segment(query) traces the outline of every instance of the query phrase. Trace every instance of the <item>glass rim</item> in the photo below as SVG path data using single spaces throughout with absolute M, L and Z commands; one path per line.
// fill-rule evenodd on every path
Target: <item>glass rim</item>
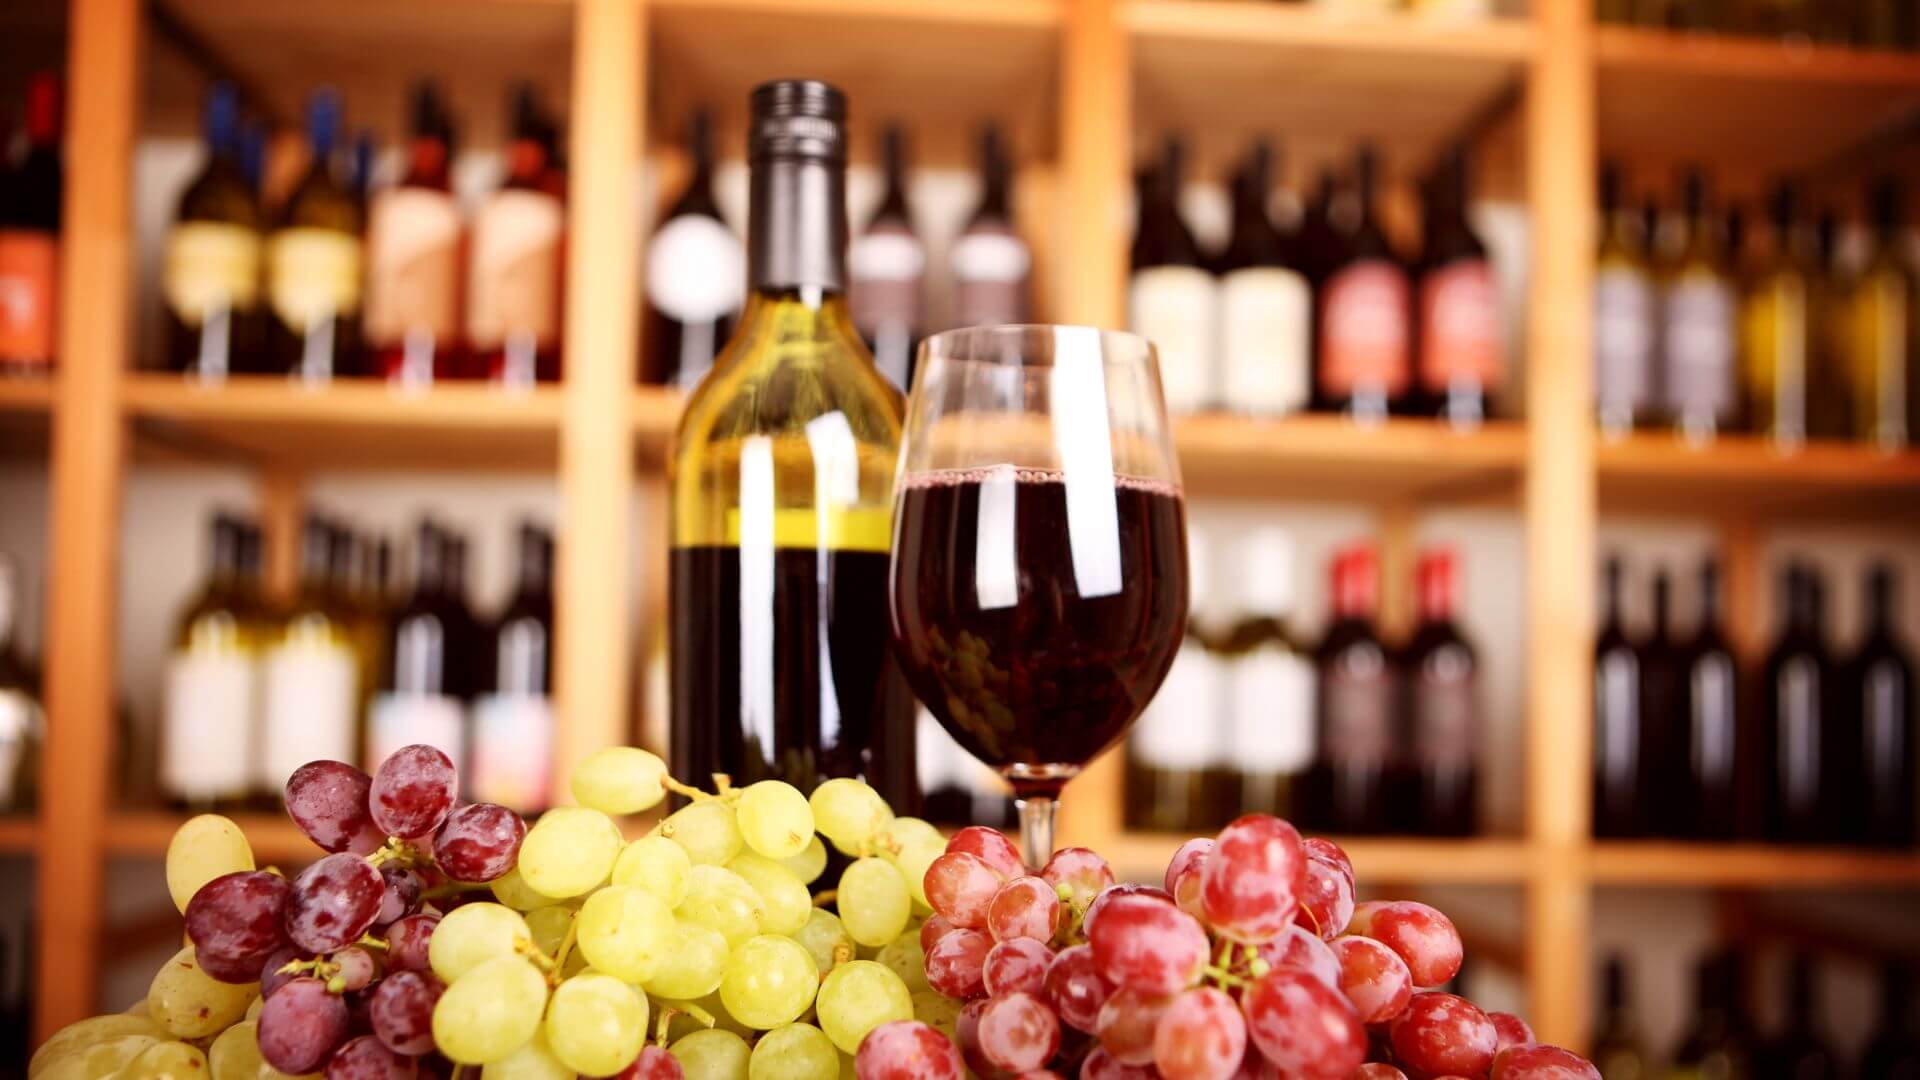
M 1063 336 L 1084 336 L 1098 341 L 1103 359 L 1110 363 L 1124 363 L 1157 358 L 1157 350 L 1149 339 L 1139 333 L 1084 324 L 1059 323 L 1003 323 L 959 327 L 933 333 L 923 339 L 920 347 L 925 359 L 998 366 L 1047 368 L 1056 365 L 1056 354 L 1036 355 L 1023 350 L 1010 350 L 987 347 L 990 342 L 1044 335 L 1057 340 Z

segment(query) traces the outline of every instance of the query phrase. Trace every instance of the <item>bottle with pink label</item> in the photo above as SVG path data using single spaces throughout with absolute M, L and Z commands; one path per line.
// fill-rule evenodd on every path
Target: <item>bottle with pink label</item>
M 1350 235 L 1326 267 L 1318 301 L 1319 318 L 1314 393 L 1318 409 L 1347 414 L 1360 422 L 1378 422 L 1391 413 L 1406 412 L 1412 387 L 1411 289 L 1406 265 L 1380 227 L 1374 206 L 1378 159 L 1373 147 L 1362 147 L 1357 164 L 1358 219 Z
M 1471 173 L 1465 146 L 1456 146 L 1428 188 L 1424 247 L 1420 260 L 1416 313 L 1416 372 L 1414 400 L 1417 412 L 1440 417 L 1456 427 L 1475 427 L 1490 415 L 1492 397 L 1502 383 L 1505 367 L 1497 287 L 1486 247 L 1476 235 L 1466 214 Z
M 550 533 L 532 522 L 522 522 L 519 532 L 518 568 L 515 592 L 491 630 L 491 683 L 473 702 L 468 767 L 469 795 L 477 801 L 500 803 L 523 814 L 534 814 L 548 807 L 554 725 L 551 686 L 553 626 L 553 596 L 551 586 L 553 543 Z

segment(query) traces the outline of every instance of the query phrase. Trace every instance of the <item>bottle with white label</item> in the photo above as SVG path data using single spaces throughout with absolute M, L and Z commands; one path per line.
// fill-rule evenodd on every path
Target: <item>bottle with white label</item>
M 1233 604 L 1235 621 L 1222 637 L 1216 650 L 1226 670 L 1228 731 L 1226 760 L 1235 782 L 1226 789 L 1231 799 L 1220 815 L 1224 821 L 1240 813 L 1264 813 L 1291 818 L 1299 812 L 1302 780 L 1315 758 L 1314 673 L 1311 652 L 1291 625 L 1294 603 L 1294 547 L 1290 533 L 1278 527 L 1261 527 L 1251 531 L 1241 540 Z
M 543 139 L 539 106 L 531 85 L 517 88 L 511 104 L 512 139 L 507 152 L 509 173 L 504 183 L 484 203 L 474 217 L 466 309 L 466 334 L 474 375 L 517 389 L 560 379 L 560 327 L 564 207 L 559 197 L 541 187 L 550 163 Z
M 998 128 L 989 126 L 983 130 L 980 141 L 982 194 L 978 205 L 948 254 L 956 291 L 955 324 L 961 326 L 1028 322 L 1028 295 L 1032 253 L 1014 227 L 1011 212 L 1011 163 Z
M 1215 343 L 1217 289 L 1215 281 L 1193 236 L 1179 214 L 1177 202 L 1181 185 L 1184 147 L 1179 137 L 1167 136 L 1157 165 L 1145 174 L 1139 201 L 1139 219 L 1130 259 L 1131 271 L 1128 298 L 1130 328 L 1155 344 L 1167 408 L 1174 414 L 1191 414 L 1210 408 L 1219 400 L 1218 355 Z
M 523 814 L 534 814 L 549 806 L 554 723 L 551 689 L 553 606 L 551 583 L 553 541 L 549 533 L 528 521 L 520 525 L 517 581 L 513 597 L 491 629 L 492 685 L 473 704 L 471 753 L 467 769 L 469 796 L 477 801 L 498 803 Z
M 343 106 L 337 92 L 324 88 L 309 96 L 307 115 L 310 167 L 288 198 L 265 246 L 267 356 L 270 369 L 310 383 L 358 373 L 363 366 L 360 319 L 363 291 L 363 210 L 358 200 L 335 177 L 333 158 L 340 133 Z
M 1363 147 L 1357 163 L 1357 222 L 1335 259 L 1327 266 L 1318 299 L 1317 352 L 1315 367 L 1315 400 L 1321 410 L 1345 413 L 1362 422 L 1376 422 L 1405 409 L 1412 380 L 1410 286 L 1406 266 L 1378 224 L 1374 204 L 1378 157 L 1372 147 Z
M 1405 800 L 1401 830 L 1418 835 L 1467 836 L 1477 831 L 1477 820 L 1481 706 L 1477 654 L 1455 621 L 1458 573 L 1456 553 L 1445 548 L 1422 553 L 1415 566 L 1415 589 L 1418 624 L 1402 655 L 1408 729 L 1408 782 L 1401 785 Z
M 332 527 L 319 517 L 309 517 L 303 529 L 301 582 L 297 594 L 265 648 L 262 675 L 262 741 L 257 782 L 261 791 L 278 794 L 290 773 L 306 762 L 322 759 L 353 761 L 360 741 L 356 720 L 360 690 L 360 658 L 355 651 L 349 612 L 337 603 L 329 587 Z
M 923 291 L 927 256 L 925 247 L 915 230 L 906 193 L 907 156 L 904 130 L 891 124 L 883 134 L 885 194 L 871 221 L 849 247 L 848 264 L 850 276 L 849 305 L 854 322 L 874 354 L 876 367 L 903 392 L 910 390 L 913 365 L 924 323 Z
M 642 381 L 688 391 L 697 386 L 728 339 L 745 294 L 745 254 L 739 239 L 722 218 L 713 192 L 713 161 L 709 122 L 706 112 L 693 114 L 687 139 L 692 171 L 688 184 L 652 237 L 646 253 L 644 279 L 648 305 L 647 335 L 643 355 Z
M 1167 678 L 1130 733 L 1126 745 L 1126 827 L 1134 830 L 1189 833 L 1215 830 L 1222 822 L 1212 820 L 1222 800 L 1216 797 L 1218 769 L 1226 755 L 1225 736 L 1227 672 L 1221 657 L 1213 651 L 1198 619 L 1191 621 Z M 1189 593 L 1196 598 L 1206 596 L 1206 574 L 1210 560 L 1206 534 L 1190 524 L 1188 533 Z
M 1305 409 L 1311 392 L 1311 289 L 1300 254 L 1292 241 L 1275 228 L 1266 208 L 1274 156 L 1270 142 L 1256 141 L 1233 181 L 1233 221 L 1230 242 L 1219 262 L 1216 345 L 1219 356 L 1219 404 L 1234 412 L 1261 417 L 1280 417 Z
M 459 694 L 456 658 L 459 651 L 461 620 L 447 591 L 450 539 L 433 521 L 422 521 L 417 534 L 412 595 L 394 616 L 387 648 L 385 675 L 369 706 L 364 765 L 370 773 L 394 751 L 416 742 L 438 747 L 464 770 L 466 743 L 466 713 Z
M 1593 382 L 1596 414 L 1602 436 L 1612 439 L 1622 438 L 1647 419 L 1654 399 L 1656 298 L 1649 261 L 1653 240 L 1652 217 L 1646 218 L 1649 228 L 1640 228 L 1640 217 L 1623 203 L 1620 168 L 1609 162 L 1601 171 L 1599 186 L 1600 241 L 1596 257 L 1593 306 Z
M 1467 215 L 1471 172 L 1465 146 L 1455 146 L 1429 188 L 1416 310 L 1416 399 L 1419 412 L 1440 417 L 1457 429 L 1477 426 L 1489 415 L 1491 400 L 1504 381 L 1505 364 L 1497 289 L 1486 246 L 1475 233 Z
M 1724 250 L 1709 215 L 1705 176 L 1697 169 L 1690 169 L 1683 179 L 1684 242 L 1663 276 L 1660 333 L 1661 385 L 1663 408 L 1683 439 L 1690 443 L 1701 444 L 1730 429 L 1738 405 L 1736 359 L 1737 300 L 1734 281 L 1725 264 Z
M 210 526 L 209 570 L 201 588 L 180 617 L 173 648 L 164 669 L 158 749 L 159 790 L 171 803 L 188 808 L 237 808 L 244 805 L 255 781 L 254 753 L 258 720 L 259 624 L 250 616 L 241 597 L 241 525 L 227 514 L 216 514 Z
M 450 170 L 453 142 L 452 121 L 433 84 L 422 83 L 414 89 L 407 171 L 398 184 L 374 194 L 368 208 L 367 277 L 364 330 L 372 374 L 406 386 L 419 387 L 465 374 L 458 340 L 462 227 L 458 204 L 451 193 Z
M 232 85 L 218 82 L 209 92 L 203 111 L 207 156 L 201 171 L 181 195 L 176 217 L 167 233 L 160 271 L 161 306 L 165 325 L 165 364 L 170 368 L 200 380 L 217 381 L 230 374 L 261 370 L 262 323 L 259 303 L 262 259 L 261 212 L 254 191 L 242 172 L 239 151 L 239 100 Z
M 22 606 L 16 565 L 11 559 L 0 555 L 0 815 L 31 808 L 37 752 L 44 735 L 44 714 L 39 702 L 37 680 L 15 648 L 18 616 Z

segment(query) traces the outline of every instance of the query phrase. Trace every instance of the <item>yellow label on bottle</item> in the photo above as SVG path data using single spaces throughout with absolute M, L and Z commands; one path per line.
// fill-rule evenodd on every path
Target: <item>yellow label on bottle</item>
M 884 552 L 890 551 L 891 510 L 869 507 L 835 508 L 822 511 L 811 508 L 777 508 L 770 513 L 744 514 L 738 507 L 727 510 L 727 542 L 731 547 L 765 543 L 769 531 L 774 548 L 813 548 L 818 550 Z M 743 527 L 743 519 L 754 519 Z
M 257 232 L 245 226 L 228 223 L 188 221 L 174 226 L 167 236 L 160 282 L 167 305 L 183 323 L 199 326 L 211 312 L 249 307 L 257 297 L 260 266 L 260 244 Z
M 330 229 L 299 227 L 275 231 L 268 243 L 268 300 L 282 323 L 302 333 L 325 319 L 354 312 L 359 308 L 362 267 L 361 243 L 357 237 Z

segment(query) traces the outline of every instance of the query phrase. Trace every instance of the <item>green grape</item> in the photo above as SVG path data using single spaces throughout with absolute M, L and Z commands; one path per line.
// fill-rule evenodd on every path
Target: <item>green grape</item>
M 948 997 L 936 991 L 926 990 L 910 994 L 914 1012 L 914 1018 L 935 1027 L 958 1045 L 956 1029 L 957 1019 L 964 1003 Z
M 816 907 L 810 913 L 808 922 L 792 936 L 808 950 L 823 976 L 833 970 L 841 960 L 836 954 L 844 950 L 845 959 L 853 959 L 856 943 L 847 932 L 841 919 L 833 913 Z
M 206 1052 L 212 1080 L 288 1080 L 287 1076 L 266 1063 L 259 1053 L 257 1042 L 257 1022 L 251 1018 L 229 1028 L 214 1040 Z
M 535 910 L 524 914 L 524 921 L 533 944 L 542 952 L 549 956 L 556 956 L 568 930 L 575 923 L 576 911 L 559 905 Z
M 840 1063 L 839 1080 L 858 1080 L 858 1074 L 856 1066 L 855 1056 L 851 1054 L 840 1054 Z
M 151 1047 L 162 1044 L 163 1038 L 152 1035 L 127 1033 L 107 1038 L 101 1041 L 72 1045 L 65 1052 L 40 1058 L 28 1072 L 32 1080 L 97 1080 L 115 1075 L 121 1068 Z
M 520 912 L 528 912 L 561 904 L 560 900 L 538 892 L 527 886 L 516 865 L 504 875 L 489 884 L 490 890 L 499 903 Z
M 526 1043 L 538 1031 L 548 995 L 547 980 L 529 961 L 517 956 L 500 956 L 482 963 L 451 983 L 434 1006 L 432 1025 L 434 1041 L 441 1054 L 458 1064 L 483 1065 L 506 1058 Z
M 948 840 L 937 827 L 923 819 L 915 817 L 895 817 L 881 832 L 879 846 L 883 855 L 888 855 L 916 844 L 931 842 L 938 843 L 943 850 Z
M 812 897 L 806 886 L 780 862 L 751 851 L 744 851 L 726 864 L 726 868 L 746 880 L 760 898 L 762 905 L 762 932 L 790 936 L 804 926 L 813 908 Z
M 480 1072 L 481 1080 L 575 1080 L 575 1071 L 559 1061 L 549 1046 L 544 1031 L 536 1030 L 532 1038 L 515 1051 L 503 1058 L 485 1065 Z
M 750 1053 L 747 1042 L 737 1034 L 719 1028 L 696 1031 L 673 1043 L 669 1049 L 680 1064 L 687 1080 L 747 1080 Z
M 819 1025 L 840 1050 L 849 1054 L 855 1053 L 867 1033 L 882 1023 L 913 1018 L 911 996 L 905 984 L 888 968 L 876 962 L 856 960 L 839 966 L 824 979 L 819 990 L 816 1003 Z
M 748 1064 L 748 1080 L 835 1080 L 839 1073 L 839 1054 L 832 1042 L 819 1028 L 807 1023 L 794 1023 L 770 1030 L 754 1045 Z
M 925 961 L 917 929 L 910 927 L 881 949 L 876 959 L 900 977 L 911 993 L 917 993 L 931 989 L 925 975 Z
M 803 853 L 814 834 L 813 814 L 806 796 L 791 784 L 777 780 L 763 780 L 745 788 L 736 806 L 737 821 L 747 847 L 770 859 L 788 858 Z
M 428 943 L 429 966 L 441 980 L 449 984 L 483 963 L 504 956 L 514 956 L 519 940 L 532 941 L 530 926 L 520 914 L 503 905 L 487 903 L 472 903 L 457 908 L 443 917 L 433 931 Z
M 809 841 L 805 849 L 796 855 L 780 861 L 805 884 L 811 885 L 825 870 L 828 859 L 826 848 L 819 836 L 815 835 Z
M 256 1020 L 264 1004 L 264 998 L 260 997 L 256 997 L 249 1005 L 243 1017 L 244 1020 Z
M 114 1074 L 115 1080 L 201 1080 L 209 1075 L 209 1065 L 205 1054 L 198 1048 L 186 1042 L 171 1041 L 157 1043 L 143 1051 Z
M 624 838 L 610 818 L 600 811 L 582 807 L 559 807 L 547 810 L 526 834 L 518 858 L 518 868 L 526 886 L 541 894 L 563 899 L 585 894 L 606 880 L 613 867 Z
M 683 848 L 693 864 L 724 865 L 742 850 L 744 843 L 734 809 L 719 799 L 706 799 L 693 802 L 670 815 L 662 824 L 661 833 L 669 837 Z
M 878 793 L 864 782 L 849 778 L 833 778 L 820 785 L 812 794 L 810 804 L 817 829 L 843 854 L 858 856 L 863 854 L 876 837 L 893 819 L 892 811 Z
M 650 978 L 644 981 L 644 989 L 657 997 L 679 1000 L 692 1000 L 713 993 L 719 986 L 725 970 L 729 952 L 728 942 L 719 932 L 693 922 L 677 918 L 670 942 Z
M 569 952 L 561 968 L 561 975 L 562 979 L 570 978 L 583 973 L 589 969 L 591 965 L 581 950 L 576 947 Z
M 750 938 L 730 955 L 719 991 L 723 1003 L 733 1017 L 753 1029 L 768 1030 L 797 1020 L 812 1002 L 820 978 L 808 950 L 790 938 L 768 934 Z
M 77 1048 L 127 1035 L 147 1035 L 159 1040 L 168 1034 L 146 1014 L 145 998 L 138 1001 L 139 1013 L 110 1014 L 81 1020 L 61 1028 L 34 1052 L 29 1064 L 29 1075 L 37 1075 L 43 1063 Z
M 576 1072 L 589 1076 L 611 1076 L 635 1060 L 645 1039 L 649 1009 L 645 997 L 623 981 L 608 974 L 590 973 L 566 980 L 553 992 L 543 1030 L 554 1056 Z
M 165 858 L 165 876 L 170 893 L 177 908 L 182 914 L 195 893 L 209 881 L 229 873 L 254 870 L 256 866 L 252 852 L 244 834 L 234 822 L 220 815 L 204 814 L 189 819 L 177 829 L 169 843 Z
M 158 970 L 149 987 L 147 1002 L 151 1019 L 174 1037 L 185 1039 L 210 1037 L 239 1021 L 259 989 L 257 983 L 240 985 L 221 982 L 203 972 L 195 959 L 193 946 L 180 950 Z
M 837 904 L 842 922 L 857 943 L 872 948 L 882 946 L 894 940 L 903 932 L 911 916 L 911 899 L 906 880 L 894 865 L 881 858 L 868 857 L 854 861 L 844 870 L 838 886 Z
M 579 764 L 572 773 L 570 786 L 574 797 L 584 806 L 612 815 L 622 815 L 642 812 L 658 804 L 667 794 L 663 782 L 667 774 L 666 765 L 659 757 L 647 751 L 632 747 L 613 747 L 598 751 Z
M 929 866 L 946 851 L 946 840 L 936 832 L 932 838 L 913 837 L 898 851 L 887 856 L 907 883 L 914 904 L 922 908 L 928 907 L 924 886 L 924 880 Z
M 762 903 L 758 894 L 748 882 L 730 870 L 714 865 L 695 865 L 690 872 L 688 895 L 675 911 L 675 916 L 717 930 L 733 948 L 759 933 L 763 916 Z
M 674 914 L 655 894 L 637 886 L 610 886 L 591 894 L 578 915 L 576 938 L 579 950 L 593 967 L 626 982 L 638 984 L 651 977 L 673 939 Z M 552 1040 L 557 1051 L 560 1043 Z
M 616 885 L 638 885 L 653 893 L 670 907 L 677 907 L 685 898 L 691 864 L 685 849 L 679 844 L 663 836 L 649 835 L 627 844 L 618 857 L 612 872 L 612 883 Z

